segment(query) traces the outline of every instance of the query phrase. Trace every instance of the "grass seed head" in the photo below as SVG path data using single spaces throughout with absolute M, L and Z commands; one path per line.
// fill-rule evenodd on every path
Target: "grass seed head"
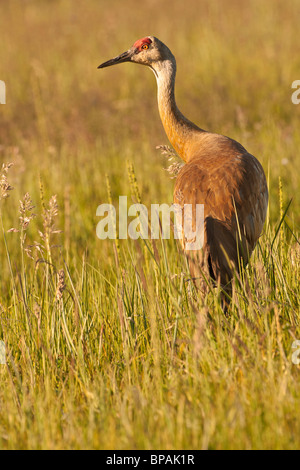
M 19 217 L 21 228 L 26 231 L 31 220 L 37 216 L 33 213 L 34 206 L 32 202 L 32 200 L 28 192 L 24 195 L 23 200 L 20 201 L 20 205 L 19 209 L 20 217 Z
M 57 283 L 56 298 L 59 302 L 61 300 L 63 296 L 63 292 L 65 288 L 65 274 L 63 269 L 62 269 L 58 272 L 57 277 Z
M 6 163 L 8 164 L 2 163 L 2 168 L 0 174 L 0 200 L 5 199 L 10 196 L 9 195 L 9 191 L 13 190 L 14 189 L 9 183 L 7 177 L 8 172 L 13 163 Z

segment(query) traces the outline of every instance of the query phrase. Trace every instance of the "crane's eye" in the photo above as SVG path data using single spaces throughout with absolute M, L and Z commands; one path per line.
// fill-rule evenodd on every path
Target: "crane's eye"
M 146 50 L 150 47 L 149 46 L 148 44 L 143 44 L 141 47 L 141 49 Z

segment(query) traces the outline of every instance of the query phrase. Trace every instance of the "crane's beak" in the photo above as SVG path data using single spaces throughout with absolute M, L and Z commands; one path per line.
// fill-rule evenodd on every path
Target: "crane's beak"
M 130 62 L 132 57 L 134 53 L 134 51 L 130 49 L 130 50 L 127 51 L 114 58 L 107 61 L 98 66 L 98 69 L 103 68 L 121 63 L 126 62 Z

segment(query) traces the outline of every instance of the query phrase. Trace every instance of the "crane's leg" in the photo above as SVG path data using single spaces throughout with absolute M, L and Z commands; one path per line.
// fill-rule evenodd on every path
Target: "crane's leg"
M 221 306 L 225 314 L 227 313 L 231 302 L 232 292 L 232 271 L 228 269 L 221 273 L 216 267 L 219 261 L 212 257 L 212 255 L 209 249 L 209 245 L 207 242 L 202 250 L 194 251 L 185 251 L 191 276 L 191 280 L 199 294 L 203 297 L 207 295 L 210 290 L 217 289 L 220 293 L 220 298 Z

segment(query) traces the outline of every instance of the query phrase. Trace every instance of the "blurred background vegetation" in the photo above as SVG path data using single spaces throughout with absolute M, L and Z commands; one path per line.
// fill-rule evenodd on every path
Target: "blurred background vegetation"
M 286 201 L 293 197 L 292 211 L 299 226 L 299 136 L 298 127 L 300 107 L 291 103 L 291 83 L 298 78 L 300 60 L 296 50 L 300 7 L 297 0 L 278 0 L 271 2 L 257 0 L 243 1 L 227 0 L 175 2 L 152 0 L 142 4 L 132 0 L 124 2 L 113 0 L 108 4 L 98 0 L 81 1 L 61 0 L 26 1 L 10 0 L 1 4 L 1 52 L 0 75 L 7 85 L 7 105 L 1 107 L 0 122 L 1 160 L 17 160 L 14 172 L 20 193 L 34 190 L 37 172 L 47 175 L 47 187 L 61 198 L 69 184 L 71 196 L 76 185 L 76 201 L 72 197 L 71 211 L 74 231 L 78 225 L 78 206 L 85 205 L 85 217 L 94 216 L 94 210 L 101 198 L 105 171 L 113 178 L 115 192 L 125 193 L 123 176 L 126 158 L 133 159 L 145 199 L 171 198 L 172 188 L 163 171 L 161 157 L 155 149 L 156 145 L 167 143 L 157 110 L 155 78 L 149 71 L 131 64 L 101 71 L 96 68 L 101 62 L 128 49 L 137 38 L 150 34 L 155 35 L 168 45 L 176 57 L 178 67 L 176 93 L 178 105 L 184 114 L 204 129 L 228 135 L 238 140 L 263 163 L 266 171 L 270 168 L 271 190 L 271 213 L 275 220 L 279 213 L 276 206 L 279 174 L 282 179 Z M 19 150 L 17 159 L 11 154 Z

